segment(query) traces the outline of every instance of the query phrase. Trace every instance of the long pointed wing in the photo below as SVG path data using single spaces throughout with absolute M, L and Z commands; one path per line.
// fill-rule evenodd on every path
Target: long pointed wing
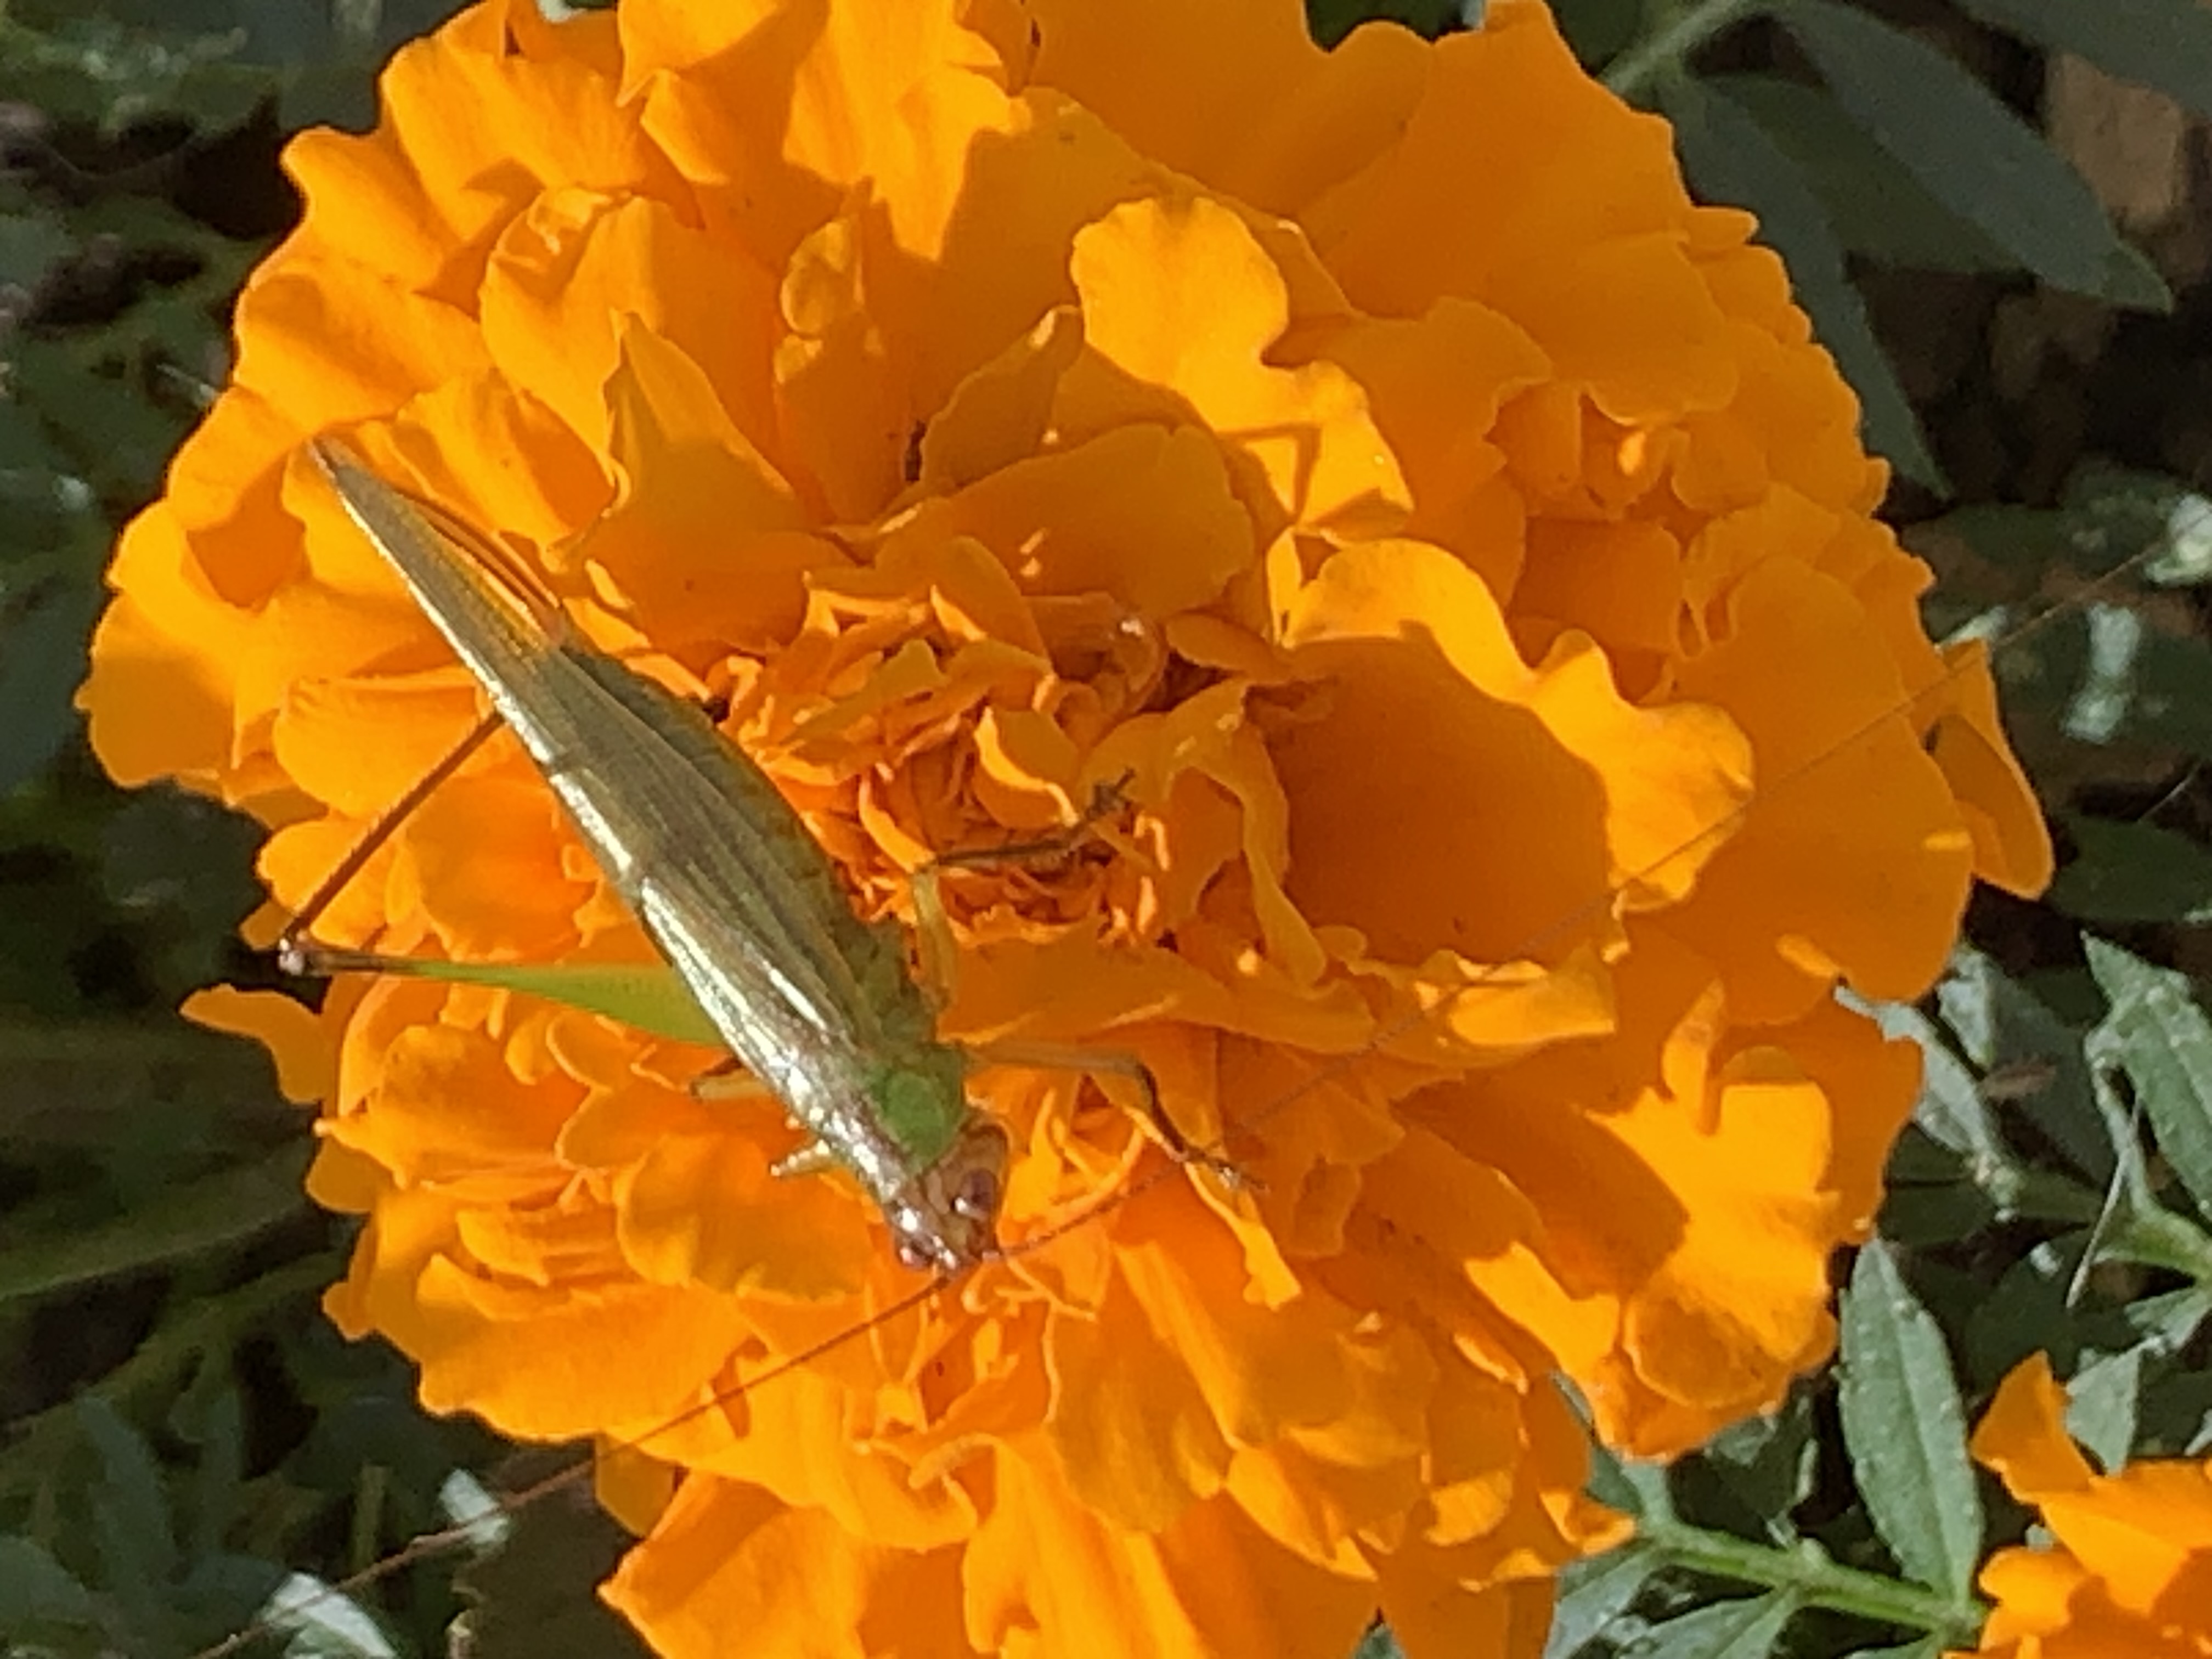
M 336 441 L 317 440 L 313 450 L 351 516 L 406 582 L 546 775 L 598 860 L 732 1048 L 755 1070 L 781 1072 L 811 1051 L 837 1065 L 866 1065 L 918 1019 L 926 1036 L 927 1012 L 906 979 L 895 937 L 858 921 L 829 860 L 763 773 L 720 738 L 696 709 L 585 643 L 548 636 L 558 622 L 498 576 L 505 562 L 384 483 Z

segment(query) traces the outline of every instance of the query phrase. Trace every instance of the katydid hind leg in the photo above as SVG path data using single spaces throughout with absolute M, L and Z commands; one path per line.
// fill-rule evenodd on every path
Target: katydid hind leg
M 948 851 L 933 860 L 931 868 L 988 868 L 996 865 L 1042 862 L 1067 856 L 1092 839 L 1101 823 L 1131 803 L 1127 792 L 1135 773 L 1125 772 L 1116 778 L 1097 784 L 1091 799 L 1072 823 L 1042 836 Z
M 1040 1042 L 1003 1041 L 974 1046 L 968 1051 L 978 1064 L 1037 1071 L 1119 1076 L 1134 1083 L 1142 1093 L 1146 1115 L 1167 1151 L 1177 1163 L 1205 1170 L 1237 1190 L 1255 1188 L 1255 1179 L 1220 1152 L 1193 1142 L 1167 1112 L 1153 1073 L 1140 1057 L 1126 1051 Z
M 1126 793 L 1134 774 L 1127 773 L 1096 787 L 1090 803 L 1073 823 L 1047 836 L 948 852 L 937 857 L 911 877 L 919 983 L 933 1012 L 940 1013 L 951 1003 L 956 982 L 958 951 L 944 900 L 940 872 L 947 868 L 980 869 L 1000 864 L 1035 863 L 1065 857 L 1092 838 L 1098 824 L 1129 802 Z M 1043 1069 L 1068 1069 L 1049 1065 Z

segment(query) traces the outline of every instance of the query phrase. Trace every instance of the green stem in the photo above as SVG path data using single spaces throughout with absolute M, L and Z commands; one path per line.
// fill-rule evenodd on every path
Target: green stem
M 1698 0 L 1666 27 L 1617 58 L 1601 77 L 1605 85 L 1626 101 L 1633 102 L 1662 74 L 1675 68 L 1710 39 L 1747 15 L 1773 9 L 1778 0 Z
M 2069 1178 L 2042 1170 L 2023 1168 L 2002 1158 L 1977 1158 L 1970 1171 L 1974 1181 L 2001 1212 L 2008 1216 L 2073 1226 L 2093 1226 L 2103 1211 L 2102 1196 Z
M 2148 1266 L 2166 1267 L 2191 1278 L 2197 1285 L 2212 1286 L 2212 1238 L 2185 1218 L 2160 1207 L 2136 1209 L 2118 1218 L 2103 1242 L 2101 1254 Z
M 1705 1573 L 1794 1593 L 1803 1604 L 1909 1629 L 1937 1633 L 1949 1647 L 1972 1644 L 1987 1611 L 1972 1599 L 1959 1601 L 1932 1589 L 1841 1565 L 1809 1540 L 1789 1551 L 1668 1519 L 1644 1521 L 1640 1535 L 1673 1565 Z
M 2185 1218 L 2161 1207 L 2148 1198 L 2124 1200 L 2097 1244 L 2098 1255 L 2171 1269 L 2212 1287 L 2212 1237 Z M 2044 1170 L 2021 1168 L 1999 1158 L 1976 1162 L 1972 1178 L 2001 1212 L 2011 1216 L 2071 1226 L 2095 1226 L 2104 1212 L 2104 1198 L 2069 1177 Z

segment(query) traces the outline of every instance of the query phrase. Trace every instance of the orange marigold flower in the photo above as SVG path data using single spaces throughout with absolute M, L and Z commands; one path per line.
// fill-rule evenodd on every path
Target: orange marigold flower
M 2064 1429 L 2066 1392 L 2054 1378 L 2047 1356 L 2039 1353 L 2017 1366 L 2001 1384 L 1971 1443 L 1976 1458 L 1996 1472 L 2014 1499 L 2038 1510 L 2051 1546 L 2001 1550 L 1983 1567 L 1979 1586 L 1996 1604 L 1981 1633 L 1978 1652 L 2035 1659 L 2198 1659 L 2212 1654 L 2212 1462 L 2150 1460 L 2128 1464 L 2114 1475 L 2099 1474 Z
M 1914 614 L 1927 574 L 1870 516 L 1886 478 L 1856 441 L 1856 406 L 1742 214 L 1688 202 L 1664 131 L 1583 77 L 1534 0 L 1494 0 L 1485 29 L 1431 45 L 1387 26 L 1316 50 L 1295 0 L 641 1 L 549 23 L 525 0 L 489 0 L 393 62 L 374 134 L 307 134 L 289 152 L 307 214 L 240 300 L 237 375 L 119 548 L 86 706 L 118 777 L 179 777 L 264 818 L 271 892 L 290 904 L 476 715 L 477 694 L 300 459 L 308 436 L 338 428 L 383 472 L 533 558 L 588 635 L 674 684 L 727 696 L 726 730 L 776 778 L 873 915 L 904 913 L 908 873 L 935 853 L 1036 835 L 1120 776 L 1132 810 L 1063 866 L 949 872 L 961 960 L 945 1033 L 1133 1051 L 1194 1139 L 1224 1137 L 1249 1188 L 1164 1169 L 1131 1091 L 1002 1070 L 976 1085 L 1017 1146 L 1004 1232 L 1034 1237 L 1121 1190 L 1128 1200 L 820 1352 L 914 1285 L 844 1183 L 770 1177 L 795 1138 L 771 1103 L 703 1103 L 684 1088 L 708 1056 L 516 997 L 404 981 L 340 987 L 319 1015 L 230 995 L 204 1016 L 265 1035 L 325 1108 L 315 1196 L 368 1218 L 332 1316 L 416 1358 L 425 1401 L 531 1437 L 601 1436 L 605 1500 L 647 1534 L 608 1590 L 663 1652 L 853 1650 L 1344 1654 L 1378 1606 L 1412 1652 L 1538 1650 L 1557 1565 L 1618 1534 L 1581 1496 L 1584 1442 L 1548 1378 L 1571 1376 L 1613 1443 L 1656 1455 L 1770 1402 L 1830 1345 L 1826 1258 L 1865 1228 L 1917 1063 L 1832 994 L 1913 995 L 1939 970 L 1973 875 L 2033 890 L 2049 853 L 1974 647 L 1939 654 Z M 481 958 L 638 957 L 646 948 L 521 759 L 495 744 L 406 822 L 324 926 L 329 935 Z

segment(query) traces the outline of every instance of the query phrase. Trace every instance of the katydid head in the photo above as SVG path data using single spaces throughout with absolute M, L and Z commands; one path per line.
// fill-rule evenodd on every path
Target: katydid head
M 996 1220 L 1004 1194 L 1004 1175 L 1011 1143 L 1002 1126 L 977 1115 L 966 1122 L 951 1146 L 883 1205 L 900 1260 L 911 1269 L 957 1273 L 996 1253 Z

